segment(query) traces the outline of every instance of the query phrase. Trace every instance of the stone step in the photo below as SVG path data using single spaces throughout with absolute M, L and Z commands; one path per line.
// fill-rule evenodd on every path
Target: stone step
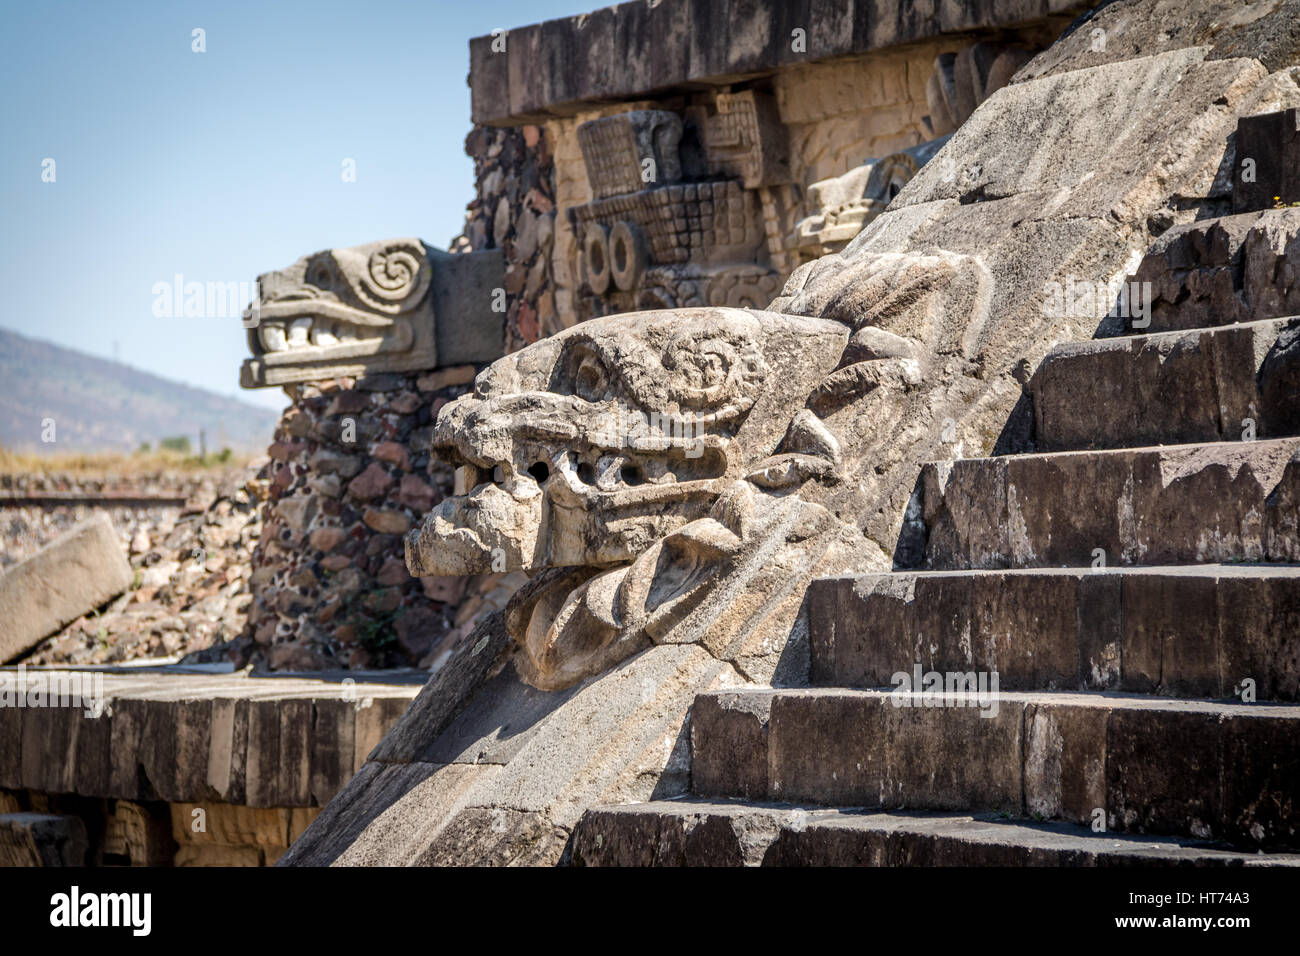
M 1300 796 L 1300 706 L 1182 701 L 1115 694 L 1000 692 L 994 695 L 927 694 L 841 689 L 721 691 L 697 696 L 691 712 L 692 791 L 698 796 L 903 810 L 998 812 L 1085 825 L 1101 820 L 1109 831 L 1143 832 L 1228 841 L 1240 847 L 1296 846 L 1300 825 L 1292 810 Z
M 678 800 L 593 808 L 584 813 L 574 832 L 567 863 L 579 866 L 1125 866 L 1300 866 L 1300 854 L 1240 852 L 1186 840 L 1093 832 L 1090 828 L 985 815 L 901 813 L 756 804 Z
M 1227 441 L 1300 435 L 1300 318 L 1291 317 L 1207 329 L 1075 342 L 1057 346 L 1042 362 L 1030 384 L 1034 409 L 1036 446 L 1042 451 L 1129 447 Z
M 210 801 L 260 808 L 323 806 L 344 786 L 419 692 L 425 672 L 318 672 L 311 677 L 290 675 L 261 677 L 191 673 L 184 668 L 109 667 L 94 669 L 0 667 L 0 789 L 148 802 L 195 803 Z
M 1063 452 L 927 463 L 922 469 L 899 552 L 919 554 L 923 570 L 1030 567 L 1261 562 L 1300 563 L 1297 503 L 1300 499 L 1300 438 L 1100 451 Z
M 1300 285 L 1293 281 L 1296 240 L 1300 233 L 1300 208 L 1280 208 L 1200 220 L 1170 228 L 1157 239 L 1126 283 L 1130 300 L 1140 308 L 1127 310 L 1129 317 L 1106 318 L 1098 334 L 1148 333 L 1217 326 L 1300 313 Z
M 905 572 L 815 579 L 808 590 L 812 684 L 822 686 L 890 688 L 896 673 L 914 671 L 997 671 L 1001 690 L 1110 690 L 1184 697 L 1233 698 L 1245 692 L 1257 700 L 1300 701 L 1300 565 L 1216 565 L 1128 568 L 1026 569 L 1002 571 Z

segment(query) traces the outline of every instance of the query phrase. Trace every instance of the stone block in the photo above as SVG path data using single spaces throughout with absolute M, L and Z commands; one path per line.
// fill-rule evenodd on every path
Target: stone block
M 1238 213 L 1261 210 L 1300 202 L 1300 110 L 1292 108 L 1278 112 L 1241 117 L 1238 122 L 1233 185 L 1233 212 Z
M 701 695 L 695 699 L 690 716 L 692 791 L 699 794 L 715 794 L 763 800 L 769 792 L 769 762 L 768 729 L 772 695 L 743 693 Z
M 0 619 L 5 622 L 0 632 L 0 663 L 19 657 L 42 640 L 83 615 L 95 610 L 130 587 L 134 575 L 108 514 L 101 512 L 57 538 L 26 560 L 7 569 L 0 576 Z

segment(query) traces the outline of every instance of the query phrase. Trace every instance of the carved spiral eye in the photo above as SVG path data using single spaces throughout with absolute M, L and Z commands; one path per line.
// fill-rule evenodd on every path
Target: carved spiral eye
M 409 249 L 401 246 L 377 251 L 370 256 L 368 263 L 367 288 L 376 296 L 387 301 L 398 301 L 409 295 L 415 287 L 423 262 Z
M 759 353 L 743 340 L 722 336 L 711 330 L 688 331 L 675 338 L 665 350 L 662 361 L 664 371 L 668 374 L 670 396 L 685 408 L 706 409 L 735 404 L 737 408 L 750 406 L 763 375 L 764 364 Z
M 665 356 L 664 366 L 681 378 L 682 384 L 692 391 L 710 391 L 726 383 L 737 358 L 734 349 L 724 342 L 696 339 L 676 342 Z

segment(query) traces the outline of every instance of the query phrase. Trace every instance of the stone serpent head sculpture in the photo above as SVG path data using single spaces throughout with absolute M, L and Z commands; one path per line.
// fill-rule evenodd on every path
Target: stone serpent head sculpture
M 318 379 L 329 369 L 341 374 L 362 373 L 383 361 L 385 369 L 420 368 L 434 362 L 434 318 L 429 292 L 432 273 L 428 248 L 418 239 L 392 239 L 356 247 L 325 250 L 300 259 L 288 268 L 259 276 L 259 298 L 245 313 L 251 358 L 245 367 L 245 387 Z
M 479 375 L 473 391 L 444 407 L 436 423 L 433 451 L 457 469 L 456 490 L 406 540 L 408 569 L 415 575 L 457 575 L 522 570 L 534 575 L 507 607 L 507 629 L 521 649 L 515 665 L 525 680 L 542 689 L 559 689 L 596 674 L 654 643 L 696 643 L 755 681 L 772 681 L 794 632 L 804 590 L 811 576 L 888 568 L 887 553 L 857 525 L 855 493 L 869 468 L 835 436 L 854 433 L 836 420 L 860 420 L 863 398 L 908 390 L 920 382 L 925 348 L 908 334 L 931 333 L 914 315 L 942 315 L 946 289 L 963 283 L 934 279 L 933 262 L 889 261 L 877 268 L 887 302 L 858 321 L 829 309 L 834 319 L 747 309 L 703 308 L 628 313 L 591 320 L 499 360 Z
M 457 467 L 457 494 L 445 500 L 407 540 L 407 563 L 414 574 L 466 574 L 521 569 L 535 574 L 508 608 L 507 627 L 522 649 L 521 674 L 539 688 L 560 688 L 604 669 L 653 642 L 700 640 L 728 643 L 755 629 L 741 617 L 764 616 L 741 592 L 729 595 L 724 606 L 708 607 L 729 573 L 746 579 L 733 582 L 737 590 L 753 589 L 756 577 L 780 576 L 778 555 L 791 541 L 825 537 L 837 524 L 828 513 L 808 514 L 788 493 L 816 475 L 831 480 L 834 464 L 829 434 L 789 440 L 806 398 L 838 361 L 849 335 L 846 326 L 818 319 L 739 309 L 696 309 L 625 314 L 584 323 L 500 360 L 479 375 L 474 391 L 443 408 L 436 425 L 434 450 Z

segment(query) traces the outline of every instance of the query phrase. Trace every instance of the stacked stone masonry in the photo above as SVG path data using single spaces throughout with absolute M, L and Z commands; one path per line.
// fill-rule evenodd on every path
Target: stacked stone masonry
M 256 866 L 273 864 L 363 763 L 416 694 L 423 672 L 331 673 L 314 679 L 201 674 L 178 667 L 105 670 L 0 669 L 0 861 L 13 865 Z
M 453 472 L 430 456 L 432 424 L 443 404 L 469 387 L 477 367 L 455 366 L 423 373 L 381 373 L 356 380 L 340 379 L 291 387 L 292 404 L 280 422 L 267 471 L 268 488 L 263 531 L 252 556 L 253 601 L 240 657 L 276 670 L 317 670 L 328 667 L 435 666 L 463 640 L 481 614 L 503 606 L 519 577 L 491 573 L 471 578 L 411 577 L 404 559 L 403 535 L 452 490 Z
M 479 190 L 466 232 L 473 249 L 493 243 L 484 221 L 554 211 L 540 277 L 528 285 L 550 293 L 511 318 L 511 345 L 528 342 L 535 310 L 544 335 L 593 316 L 646 308 L 721 305 L 761 307 L 799 263 L 845 246 L 937 149 L 938 144 L 1069 22 L 1070 4 L 1041 9 L 970 11 L 966 19 L 905 25 L 900 36 L 855 33 L 809 37 L 802 53 L 779 48 L 800 17 L 761 3 L 744 15 L 759 22 L 771 17 L 769 46 L 748 56 L 746 67 L 712 74 L 693 66 L 685 73 L 654 60 L 650 48 L 681 46 L 691 33 L 661 35 L 643 51 L 630 24 L 645 12 L 629 3 L 578 21 L 555 21 L 508 34 L 503 48 L 487 37 L 471 42 L 471 84 L 477 127 L 469 142 L 478 167 Z M 523 135 L 544 143 L 546 209 L 523 197 L 497 195 L 503 181 L 483 159 L 494 137 L 490 126 L 500 127 L 494 139 Z M 620 285 L 593 273 L 590 246 L 593 223 L 609 234 L 619 222 L 644 232 L 652 248 L 639 274 Z M 573 46 L 575 55 L 615 55 L 605 45 L 628 43 L 623 70 L 577 82 L 573 98 L 520 112 L 523 101 L 540 106 L 539 91 L 573 84 L 567 60 L 531 57 L 525 71 L 521 49 L 535 49 Z M 677 130 L 644 155 L 626 147 L 610 123 L 637 115 L 670 117 Z M 674 1 L 655 14 L 664 23 L 729 17 L 724 4 Z M 741 232 L 733 241 L 703 242 L 708 218 Z M 710 55 L 734 56 L 724 30 L 706 32 Z M 680 179 L 714 191 L 701 199 L 672 185 Z M 805 19 L 842 16 L 808 9 Z M 544 165 L 526 162 L 521 176 Z M 691 93 L 679 88 L 689 74 Z M 650 179 L 646 159 L 657 163 Z M 631 78 L 646 73 L 645 86 Z M 508 145 L 496 155 L 511 157 Z

